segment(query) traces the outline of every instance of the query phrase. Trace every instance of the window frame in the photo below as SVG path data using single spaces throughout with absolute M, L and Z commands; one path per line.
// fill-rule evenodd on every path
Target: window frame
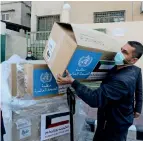
M 1 14 L 1 19 L 4 21 L 10 21 L 10 13 L 6 12 L 2 13 Z M 3 18 L 4 15 L 4 20 Z M 8 15 L 8 20 L 7 18 Z
M 125 22 L 126 21 L 126 17 L 125 14 L 126 16 L 126 11 L 124 10 L 118 10 L 116 11 L 109 11 L 95 12 L 93 14 L 93 22 L 96 23 L 106 23 L 121 22 Z M 115 17 L 120 18 L 121 18 L 125 19 L 121 21 L 120 19 L 120 21 L 111 21 L 112 17 L 113 19 L 114 20 L 114 18 L 117 18 Z M 114 16 L 111 15 L 115 13 L 113 12 L 116 12 L 116 14 L 122 14 L 123 11 L 123 17 L 119 16 L 120 17 Z M 97 17 L 97 15 L 95 14 L 105 15 L 105 16 Z M 108 15 L 106 22 L 104 22 L 106 20 L 103 19 L 106 19 L 106 14 L 107 15 Z M 102 22 L 100 22 L 101 19 L 104 21 Z M 96 19 L 99 18 L 100 18 L 100 20 Z
M 52 17 L 56 16 L 54 17 L 59 16 L 58 19 L 59 17 L 59 21 L 57 22 L 60 22 L 60 14 L 55 14 L 57 15 L 49 15 L 41 16 L 37 16 L 37 31 L 52 31 L 50 30 L 40 30 L 39 27 L 40 26 L 39 23 L 39 18 L 44 18 L 50 17 L 54 16 Z M 53 25 L 52 24 L 52 26 L 53 26 Z M 52 30 L 52 27 L 51 28 Z

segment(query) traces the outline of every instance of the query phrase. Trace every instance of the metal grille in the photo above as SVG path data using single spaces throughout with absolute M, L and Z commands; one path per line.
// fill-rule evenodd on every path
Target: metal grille
M 43 52 L 45 48 L 46 43 L 50 34 L 50 31 L 43 31 L 39 32 L 27 32 L 27 53 L 30 49 L 32 52 L 34 57 L 38 59 L 39 60 L 43 60 Z
M 56 22 L 60 22 L 60 15 L 52 15 L 52 16 L 38 17 L 38 27 L 37 31 L 51 31 L 52 27 L 55 21 Z
M 54 15 L 52 16 L 38 17 L 37 22 L 38 26 L 37 24 L 37 32 L 28 32 L 27 35 L 27 51 L 31 50 L 33 54 L 33 56 L 39 60 L 42 60 L 43 58 L 43 52 L 45 48 L 46 42 L 47 41 L 49 36 L 54 23 L 55 22 L 59 22 L 60 20 L 60 15 Z
M 118 22 L 125 21 L 125 11 L 110 11 L 106 12 L 95 12 L 94 15 L 94 23 L 103 23 Z

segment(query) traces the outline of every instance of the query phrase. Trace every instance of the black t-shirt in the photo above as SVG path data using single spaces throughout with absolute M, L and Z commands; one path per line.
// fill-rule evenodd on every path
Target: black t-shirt
M 38 60 L 33 56 L 29 57 L 26 57 L 26 60 Z

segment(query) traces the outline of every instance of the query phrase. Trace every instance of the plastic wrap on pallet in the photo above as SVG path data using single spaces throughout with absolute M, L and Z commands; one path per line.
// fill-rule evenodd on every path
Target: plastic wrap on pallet
M 24 83 L 24 74 L 23 65 L 25 62 L 25 60 L 16 55 L 12 56 L 9 60 L 2 63 L 2 69 L 3 75 L 2 79 L 3 83 L 1 90 L 2 100 L 2 107 L 5 125 L 6 127 L 6 131 L 5 140 L 8 141 L 40 141 L 40 133 L 41 115 L 46 114 L 48 114 L 56 112 L 61 112 L 69 109 L 67 104 L 67 100 L 66 96 L 50 98 L 46 99 L 36 100 L 32 100 L 31 96 L 25 93 L 24 88 L 25 88 Z M 88 110 L 85 110 L 85 104 L 82 100 L 78 99 L 76 101 L 76 112 L 74 116 L 74 129 L 75 141 L 79 141 L 84 135 L 85 131 L 83 130 L 86 124 L 86 120 Z M 17 84 L 18 88 L 17 92 L 16 97 L 12 97 L 10 89 L 10 86 L 8 82 L 10 77 L 10 65 L 13 63 L 17 63 L 16 68 L 17 66 Z M 55 137 L 45 141 L 70 141 L 69 134 L 68 134 L 57 137 Z M 23 123 L 27 125 L 26 127 L 29 132 L 31 133 L 24 138 L 21 134 L 21 130 L 18 128 L 21 124 L 23 127 Z M 23 98 L 18 96 L 23 95 Z
M 81 132 L 80 137 L 78 141 L 93 141 L 94 134 L 95 130 L 95 127 L 94 122 L 95 124 L 95 120 L 92 120 L 91 118 L 91 120 L 87 118 L 86 119 L 84 125 Z M 93 127 L 92 129 L 93 125 L 94 127 L 94 129 Z M 92 127 L 91 126 L 92 124 Z
M 9 106 L 12 112 L 12 119 L 6 122 L 10 124 L 8 124 L 6 125 L 9 131 L 6 135 L 5 138 L 7 141 L 30 141 L 40 141 L 41 131 L 41 115 L 54 113 L 57 112 L 62 112 L 69 111 L 68 105 L 67 104 L 67 100 L 66 96 L 61 96 L 63 97 L 55 97 L 47 99 L 35 100 L 26 100 L 23 98 L 17 99 L 19 98 L 13 98 Z M 70 141 L 69 134 L 66 134 L 64 135 L 50 139 L 44 140 L 47 141 Z M 25 129 L 30 130 L 28 135 L 24 137 L 23 135 L 22 137 L 21 129 Z
M 74 131 L 75 135 L 74 133 L 75 139 L 75 141 L 79 141 L 79 140 L 81 137 L 82 131 L 85 124 L 85 120 L 87 116 L 86 111 L 84 109 L 84 102 L 80 99 L 77 98 L 76 101 L 76 112 L 74 116 Z
M 21 58 L 17 55 L 13 55 L 13 56 L 8 59 L 8 60 L 1 63 L 0 65 L 1 69 L 0 70 L 2 75 L 1 76 L 1 82 L 2 82 L 0 86 L 2 87 L 0 87 L 1 101 L 1 110 L 2 108 L 4 122 L 7 133 L 11 133 L 11 129 L 12 123 L 11 125 L 12 117 L 12 112 L 10 108 L 10 104 L 12 99 L 11 88 L 9 84 L 10 84 L 9 81 L 10 76 L 11 72 L 11 64 L 16 63 L 25 62 L 25 60 Z M 7 141 L 10 141 L 6 139 L 4 139 Z
M 84 121 L 80 121 L 81 127 L 83 128 L 81 128 L 79 133 L 76 139 L 76 141 L 93 141 L 94 133 L 91 129 L 91 127 L 86 121 L 86 117 Z
M 5 117 L 5 118 L 9 118 L 11 115 L 10 111 L 9 110 L 9 106 L 7 106 L 11 103 L 12 97 L 11 90 L 11 86 L 9 85 L 11 72 L 11 64 L 16 63 L 17 63 L 17 67 L 18 67 L 20 71 L 22 71 L 21 66 L 18 64 L 23 63 L 27 62 L 26 61 L 18 56 L 19 55 L 14 55 L 11 57 L 6 61 L 4 61 L 1 65 L 0 63 L 1 67 L 1 71 L 2 77 L 1 79 L 2 83 L 0 91 L 1 93 L 1 102 L 2 106 L 3 114 Z M 21 84 L 21 77 L 18 78 L 20 78 L 18 82 L 19 82 L 19 85 L 18 85 L 20 89 L 19 90 L 20 92 L 21 88 L 22 87 L 24 87 Z
M 92 141 L 93 139 L 94 134 L 95 130 L 95 121 L 96 117 L 93 118 L 90 114 L 89 116 L 90 112 L 88 111 L 93 111 L 93 108 L 91 108 L 85 103 L 80 99 L 77 98 L 76 101 L 76 112 L 74 118 L 74 123 L 75 137 L 75 141 Z
M 54 97 L 46 99 L 34 100 L 28 95 L 23 96 L 25 97 L 19 98 L 13 97 L 11 101 L 11 102 L 10 106 L 12 111 L 16 112 L 21 111 L 24 109 L 28 109 L 35 106 L 35 108 L 33 109 L 39 110 L 37 109 L 36 108 L 37 104 L 38 106 L 43 104 L 44 102 L 45 107 L 51 110 L 50 108 L 52 105 L 52 111 L 50 112 L 54 112 L 54 108 L 53 110 L 54 106 L 57 110 L 57 107 L 59 110 L 61 106 L 59 105 L 62 104 L 60 105 L 65 104 L 67 105 L 65 106 L 69 106 L 67 104 L 67 100 L 66 95 L 58 97 Z
M 7 141 L 40 141 L 41 131 L 41 115 L 46 114 L 50 114 L 56 112 L 63 112 L 68 110 L 67 100 L 66 96 L 49 98 L 47 99 L 36 100 L 32 100 L 31 96 L 25 93 L 24 88 L 24 74 L 23 65 L 25 62 L 25 60 L 16 55 L 15 55 L 10 58 L 10 59 L 6 61 L 1 64 L 2 78 L 1 78 L 3 83 L 2 84 L 0 89 L 1 95 L 2 108 L 4 120 L 6 131 L 4 138 Z M 15 97 L 12 96 L 11 91 L 11 85 L 9 85 L 9 79 L 11 79 L 10 74 L 11 76 L 11 64 L 16 64 L 17 70 L 17 87 L 18 89 Z M 69 141 L 69 134 L 68 134 L 57 137 L 55 137 L 45 141 Z M 21 129 L 25 128 L 25 134 Z M 19 95 L 22 95 L 23 93 L 23 97 L 19 97 Z M 28 130 L 30 132 L 26 133 Z M 19 128 L 19 126 L 23 127 Z
M 22 96 L 26 93 L 25 88 L 25 81 L 24 68 L 24 64 L 26 63 L 20 63 L 16 65 L 17 71 L 17 96 Z
M 75 122 L 75 126 L 77 129 L 75 134 L 76 140 L 77 141 L 92 141 L 94 136 L 95 128 L 96 128 L 95 126 L 95 122 L 97 118 L 97 110 L 96 108 L 92 108 L 81 100 L 79 98 L 77 101 L 76 109 Z M 81 82 L 85 85 L 91 88 L 92 89 L 97 89 L 100 85 L 101 82 L 97 82 L 91 81 L 93 82 Z

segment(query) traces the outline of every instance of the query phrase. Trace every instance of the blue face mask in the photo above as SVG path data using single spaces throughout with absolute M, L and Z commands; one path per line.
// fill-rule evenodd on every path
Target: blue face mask
M 125 58 L 122 52 L 118 52 L 114 58 L 115 64 L 118 65 L 124 65 L 124 62 Z

